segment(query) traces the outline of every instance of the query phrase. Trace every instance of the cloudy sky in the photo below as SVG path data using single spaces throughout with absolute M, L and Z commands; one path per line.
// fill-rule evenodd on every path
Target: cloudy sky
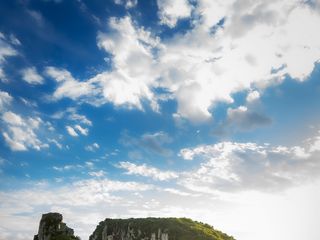
M 66 222 L 85 240 L 99 222 L 107 217 L 183 216 L 208 223 L 240 240 L 320 239 L 319 223 L 320 219 L 320 0 L 132 0 L 3 0 L 0 4 L 0 240 L 29 240 L 35 235 L 42 212 L 57 211 L 63 214 Z

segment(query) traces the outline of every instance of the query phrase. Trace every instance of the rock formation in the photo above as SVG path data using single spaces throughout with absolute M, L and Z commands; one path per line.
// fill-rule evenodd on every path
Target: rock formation
M 185 218 L 154 218 L 108 219 L 108 218 L 98 224 L 95 230 L 89 238 L 89 240 L 235 240 L 234 238 L 213 228 L 212 226 Z M 34 240 L 80 240 L 80 238 L 74 236 L 74 231 L 61 221 L 63 220 L 61 213 L 48 213 L 42 215 L 39 227 L 38 234 L 34 236 Z
M 59 213 L 48 213 L 42 215 L 39 226 L 38 234 L 34 236 L 34 240 L 75 240 L 80 238 L 75 237 L 74 234 L 74 230 L 68 227 L 67 226 L 66 224 L 62 222 L 63 218 L 61 214 Z
M 107 219 L 99 224 L 88 240 L 234 240 L 234 238 L 215 229 L 207 224 L 200 223 L 186 218 L 140 218 L 136 219 Z

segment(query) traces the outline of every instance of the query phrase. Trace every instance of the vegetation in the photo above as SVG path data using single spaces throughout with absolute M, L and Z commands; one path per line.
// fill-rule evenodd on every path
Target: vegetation
M 50 239 L 53 240 L 80 240 L 80 238 L 78 237 L 72 236 L 60 235 L 56 235 L 58 236 L 54 236 Z
M 136 219 L 130 218 L 132 219 L 107 219 L 99 224 L 94 232 L 90 237 L 89 240 L 93 240 L 95 235 L 97 240 L 102 240 L 102 233 L 106 224 L 107 226 L 107 234 L 110 235 L 113 233 L 119 233 L 122 229 L 122 231 L 126 231 L 128 229 L 132 229 L 137 237 L 140 231 L 141 237 L 135 239 L 139 240 L 142 236 L 150 237 L 152 233 L 158 233 L 158 228 L 164 233 L 168 233 L 170 240 L 234 240 L 234 238 L 213 228 L 212 226 L 186 218 L 140 218 Z

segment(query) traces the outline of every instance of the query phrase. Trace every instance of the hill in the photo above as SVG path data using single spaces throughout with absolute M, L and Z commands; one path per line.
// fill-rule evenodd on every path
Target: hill
M 107 218 L 102 223 L 101 221 L 89 239 L 90 240 L 162 240 L 233 240 L 234 238 L 213 228 L 212 226 L 186 218 L 154 218 L 109 219 Z
M 141 218 L 119 219 L 112 219 L 108 218 L 98 224 L 95 230 L 89 238 L 89 240 L 235 240 L 234 238 L 220 231 L 213 228 L 212 226 L 186 218 Z M 75 236 L 73 229 L 69 228 L 63 221 L 62 223 L 63 218 L 60 213 L 48 213 L 42 215 L 39 226 L 38 234 L 34 236 L 34 240 L 80 240 L 80 238 Z

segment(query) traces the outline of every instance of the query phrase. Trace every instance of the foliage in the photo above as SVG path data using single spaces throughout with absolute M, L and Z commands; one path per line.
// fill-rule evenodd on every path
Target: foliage
M 102 232 L 106 224 L 107 226 L 107 234 L 110 235 L 113 233 L 118 233 L 121 231 L 125 231 L 130 228 L 134 230 L 135 236 L 139 236 L 138 235 L 139 230 L 142 236 L 150 237 L 152 233 L 158 233 L 158 229 L 161 229 L 162 232 L 169 234 L 169 239 L 172 240 L 234 240 L 234 238 L 213 228 L 212 226 L 186 218 L 139 218 L 135 219 L 131 218 L 132 219 L 107 219 L 104 221 L 99 223 L 94 233 L 90 236 L 89 240 L 93 240 L 93 236 L 97 236 L 97 240 L 102 240 Z M 140 238 L 136 238 L 137 240 Z
M 50 239 L 53 240 L 80 240 L 80 238 L 78 237 L 63 235 L 56 235 L 58 236 L 54 236 Z

